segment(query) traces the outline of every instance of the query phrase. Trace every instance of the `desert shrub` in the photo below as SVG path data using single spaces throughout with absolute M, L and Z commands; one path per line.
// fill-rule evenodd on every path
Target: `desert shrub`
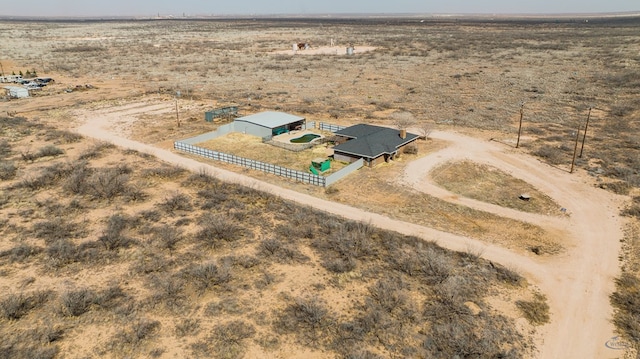
M 537 156 L 542 158 L 547 161 L 551 164 L 557 165 L 568 160 L 564 158 L 564 154 L 561 148 L 545 144 L 541 146 L 532 153 Z
M 61 310 L 61 315 L 72 317 L 77 317 L 89 311 L 95 299 L 96 295 L 94 291 L 87 288 L 79 288 L 81 289 L 69 290 L 62 294 L 60 298 Z
M 200 189 L 203 188 L 211 188 L 216 187 L 222 183 L 217 179 L 208 173 L 204 169 L 196 173 L 189 176 L 183 183 L 186 186 Z
M 160 248 L 168 250 L 170 254 L 174 251 L 179 241 L 183 239 L 182 232 L 178 229 L 172 226 L 166 225 L 158 226 L 153 228 L 153 240 Z
M 148 169 L 144 170 L 142 174 L 146 177 L 157 177 L 165 179 L 171 179 L 179 177 L 187 172 L 184 168 L 177 166 L 162 165 L 159 167 L 155 167 Z
M 116 334 L 116 340 L 129 344 L 136 344 L 148 338 L 152 335 L 159 329 L 161 325 L 159 321 L 146 319 L 139 319 L 131 324 L 128 328 Z
M 513 359 L 522 357 L 522 353 L 510 344 L 518 339 L 518 335 L 514 330 L 509 328 L 505 318 L 492 319 L 492 317 L 481 316 L 474 318 L 469 316 L 465 319 L 457 317 L 451 317 L 448 321 L 432 324 L 426 333 L 426 338 L 423 342 L 423 346 L 432 358 L 509 358 Z M 492 330 L 484 330 L 489 327 Z
M 120 214 L 113 214 L 108 220 L 106 228 L 98 239 L 105 247 L 108 250 L 114 250 L 127 247 L 134 241 L 124 234 L 124 232 L 128 227 L 128 218 Z
M 77 133 L 72 132 L 64 130 L 59 130 L 55 129 L 53 130 L 49 130 L 47 131 L 44 139 L 47 141 L 56 141 L 60 143 L 75 143 L 81 141 L 83 138 L 83 136 Z
M 157 250 L 149 248 L 144 248 L 142 252 L 138 255 L 136 257 L 131 267 L 134 272 L 140 274 L 144 274 L 164 272 L 172 266 L 172 262 L 168 260 L 160 253 Z
M 636 196 L 632 199 L 631 203 L 622 210 L 621 214 L 625 216 L 631 217 L 635 217 L 639 219 L 640 219 L 640 196 Z
M 630 341 L 635 348 L 640 347 L 640 279 L 630 273 L 624 272 L 615 280 L 616 287 L 616 291 L 610 296 L 610 300 L 615 310 L 613 321 L 618 331 L 626 340 Z
M 31 311 L 41 306 L 49 300 L 52 296 L 52 292 L 46 291 L 38 291 L 29 294 L 19 293 L 9 294 L 0 299 L 0 316 L 5 319 L 12 320 L 17 320 L 28 314 Z
M 540 294 L 536 294 L 533 300 L 519 300 L 515 302 L 516 305 L 526 319 L 533 325 L 541 325 L 547 323 L 549 320 L 549 307 L 544 296 Z
M 247 304 L 240 301 L 237 297 L 233 296 L 226 296 L 217 301 L 212 302 L 206 305 L 204 313 L 209 316 L 229 315 L 239 315 L 247 313 Z
M 374 231 L 373 227 L 367 224 L 355 222 L 346 222 L 335 228 L 331 228 L 325 227 L 329 235 L 328 238 L 316 239 L 312 244 L 323 260 L 323 264 L 327 269 L 335 271 L 345 270 L 354 264 L 356 259 L 363 259 L 374 256 L 377 252 L 372 239 Z M 341 265 L 346 265 L 341 269 Z
M 205 199 L 200 208 L 203 210 L 208 210 L 215 209 L 219 208 L 222 203 L 226 202 L 229 198 L 228 193 L 215 189 L 207 189 L 198 191 L 198 196 Z
M 187 307 L 187 298 L 184 292 L 186 284 L 184 279 L 180 277 L 165 274 L 161 275 L 154 275 L 151 279 L 151 285 L 155 290 L 150 300 L 151 305 L 159 303 L 163 304 L 168 309 L 174 311 L 178 311 Z
M 40 323 L 31 333 L 32 338 L 36 341 L 43 344 L 49 344 L 58 341 L 63 338 L 64 332 L 64 328 L 60 326 L 52 324 L 49 320 L 45 319 L 44 323 Z
M 376 354 L 361 348 L 348 348 L 348 352 L 344 354 L 344 358 L 347 359 L 380 359 L 384 358 L 383 356 Z
M 176 211 L 188 211 L 192 209 L 191 200 L 189 196 L 185 194 L 181 193 L 175 193 L 175 194 L 167 198 L 162 202 L 157 205 L 166 212 L 173 215 Z
M 0 180 L 9 180 L 14 178 L 16 174 L 17 170 L 17 168 L 13 162 L 5 161 L 0 161 Z
M 422 281 L 429 285 L 441 283 L 447 279 L 454 272 L 454 264 L 446 254 L 428 246 L 426 249 L 420 250 L 413 249 L 404 251 L 396 249 L 390 259 L 392 267 L 410 276 L 419 278 Z
M 68 238 L 73 238 L 79 236 L 79 226 L 75 223 L 71 222 L 59 217 L 57 217 L 50 220 L 38 222 L 34 224 L 32 229 L 33 233 L 36 238 L 44 239 L 46 244 L 50 244 L 58 240 Z
M 524 284 L 524 278 L 519 274 L 515 271 L 504 266 L 498 265 L 491 263 L 492 268 L 494 268 L 496 275 L 497 279 L 501 281 L 509 284 L 518 286 Z
M 226 265 L 219 265 L 213 262 L 193 265 L 184 270 L 185 277 L 188 278 L 189 282 L 193 284 L 197 291 L 201 293 L 228 282 L 231 280 L 230 268 Z
M 330 314 L 325 302 L 321 299 L 317 297 L 312 297 L 308 298 L 295 298 L 293 302 L 286 306 L 282 312 L 277 315 L 277 319 L 274 323 L 276 332 L 294 333 L 303 341 L 307 343 L 317 343 L 321 341 L 329 339 L 327 331 L 335 321 Z
M 36 190 L 47 187 L 53 186 L 73 172 L 76 165 L 69 163 L 65 163 L 63 164 L 57 164 L 42 168 L 37 175 L 28 177 L 24 179 L 17 185 L 14 187 L 21 188 L 27 188 L 32 190 Z
M 368 288 L 369 297 L 373 299 L 378 306 L 388 313 L 394 312 L 403 307 L 407 304 L 408 298 L 403 287 L 402 279 L 398 278 L 383 278 Z
M 333 258 L 323 261 L 322 265 L 328 270 L 335 273 L 343 273 L 350 272 L 356 269 L 357 265 L 357 261 L 353 258 L 348 258 L 350 257 L 344 258 L 339 257 L 337 258 Z
M 139 150 L 131 149 L 125 149 L 123 152 L 123 154 L 137 156 L 143 159 L 147 159 L 150 160 L 155 158 L 156 157 L 152 154 L 147 153 L 138 151 Z
M 112 284 L 106 288 L 95 293 L 92 299 L 92 303 L 98 306 L 102 309 L 112 309 L 117 307 L 126 303 L 131 304 L 134 299 L 128 296 L 120 286 L 116 284 Z
M 12 150 L 11 146 L 7 140 L 6 139 L 2 139 L 1 141 L 0 139 L 0 159 L 6 158 L 10 156 L 12 152 Z
M 308 258 L 295 248 L 292 243 L 286 243 L 278 238 L 268 238 L 261 241 L 258 246 L 259 253 L 263 256 L 267 257 L 280 263 L 302 262 L 308 259 Z
M 43 157 L 54 157 L 65 153 L 64 152 L 63 150 L 53 145 L 47 145 L 39 149 L 36 155 L 38 158 Z
M 71 170 L 63 184 L 63 189 L 73 194 L 83 194 L 87 193 L 90 187 L 89 178 L 92 172 L 92 169 L 88 167 L 87 162 L 81 161 L 75 164 L 72 170 Z
M 256 279 L 255 284 L 256 288 L 262 290 L 269 286 L 277 281 L 277 276 L 267 271 L 262 271 L 259 277 Z
M 122 195 L 123 200 L 127 202 L 143 202 L 150 196 L 139 187 L 140 186 L 134 185 L 127 185 Z
M 212 248 L 216 248 L 227 242 L 233 242 L 239 239 L 243 236 L 245 231 L 244 228 L 238 225 L 231 219 L 225 216 L 211 214 L 207 214 L 200 219 L 200 230 L 196 233 L 195 238 L 198 241 Z
M 57 346 L 44 344 L 45 345 L 38 345 L 19 343 L 8 343 L 4 344 L 0 344 L 0 359 L 53 359 L 59 354 L 59 349 Z
M 80 253 L 76 245 L 67 239 L 60 239 L 50 244 L 46 249 L 46 253 L 49 260 L 49 264 L 54 267 L 59 268 L 72 263 L 76 262 L 80 260 Z
M 21 155 L 22 160 L 26 162 L 33 162 L 39 158 L 37 154 L 36 153 L 32 153 L 29 151 L 25 152 L 22 152 Z
M 87 190 L 91 196 L 97 199 L 101 199 L 110 200 L 125 193 L 128 187 L 129 177 L 125 168 L 101 168 L 93 171 L 87 182 L 88 186 Z
M 418 147 L 415 145 L 410 145 L 405 147 L 404 152 L 406 154 L 417 154 L 418 152 Z
M 201 324 L 199 319 L 186 318 L 178 322 L 175 326 L 174 332 L 177 337 L 194 336 L 200 331 Z
M 0 258 L 7 258 L 11 262 L 21 262 L 42 252 L 42 248 L 29 245 L 25 243 L 21 243 L 15 247 L 4 251 L 0 252 Z
M 158 211 L 154 210 L 144 210 L 140 212 L 139 213 L 139 218 L 141 218 L 145 220 L 145 221 L 154 222 L 158 222 L 162 219 L 162 215 Z
M 86 160 L 99 158 L 101 156 L 106 152 L 106 150 L 115 148 L 115 145 L 108 142 L 100 142 L 81 153 L 78 158 L 78 160 Z
M 209 340 L 214 344 L 213 351 L 215 357 L 228 359 L 235 358 L 240 358 L 243 356 L 245 348 L 244 340 L 251 338 L 255 335 L 256 331 L 253 325 L 247 323 L 241 320 L 235 320 L 227 323 L 216 325 L 213 329 Z

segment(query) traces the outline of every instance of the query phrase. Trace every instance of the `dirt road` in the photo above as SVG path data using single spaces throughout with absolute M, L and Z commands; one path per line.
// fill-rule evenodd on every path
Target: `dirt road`
M 563 228 L 570 233 L 570 246 L 564 254 L 544 259 L 532 255 L 524 255 L 476 240 L 393 219 L 341 204 L 320 199 L 205 164 L 153 146 L 130 140 L 117 133 L 112 123 L 122 114 L 79 115 L 81 121 L 77 131 L 83 135 L 155 155 L 161 160 L 181 166 L 193 171 L 203 170 L 223 180 L 238 183 L 269 192 L 290 200 L 350 219 L 374 223 L 383 228 L 436 241 L 442 246 L 454 250 L 464 251 L 470 248 L 482 249 L 483 257 L 517 270 L 540 288 L 547 297 L 551 308 L 551 323 L 542 328 L 542 337 L 538 345 L 541 358 L 616 358 L 622 353 L 605 347 L 605 342 L 614 335 L 614 329 L 610 322 L 612 311 L 608 298 L 613 289 L 613 279 L 618 273 L 619 240 L 622 236 L 617 210 L 616 198 L 611 194 L 592 188 L 581 174 L 570 174 L 546 165 L 494 142 L 484 141 L 451 133 L 438 132 L 431 136 L 450 141 L 451 146 L 415 161 L 408 166 L 403 180 L 416 188 L 448 200 L 453 195 L 428 182 L 428 170 L 443 162 L 454 159 L 470 159 L 497 167 L 536 186 L 570 211 L 570 218 L 560 218 L 531 215 L 466 199 L 458 200 L 466 205 L 505 216 L 529 221 L 547 228 Z
M 547 229 L 562 228 L 570 234 L 569 247 L 565 253 L 542 261 L 534 260 L 539 268 L 529 273 L 549 299 L 553 320 L 543 329 L 546 333 L 541 350 L 542 358 L 602 358 L 617 357 L 620 353 L 606 348 L 604 343 L 614 335 L 614 328 L 610 322 L 612 311 L 608 296 L 614 290 L 613 279 L 618 273 L 618 256 L 622 234 L 618 215 L 618 204 L 615 196 L 602 190 L 594 189 L 583 173 L 570 174 L 566 171 L 544 164 L 501 143 L 477 139 L 452 133 L 437 132 L 431 136 L 450 142 L 450 146 L 440 151 L 414 161 L 406 167 L 403 180 L 415 188 L 446 200 L 453 201 L 485 211 L 535 224 Z M 486 164 L 500 169 L 531 184 L 551 197 L 568 210 L 570 217 L 542 216 L 525 213 L 465 198 L 457 199 L 455 195 L 437 186 L 428 180 L 430 170 L 446 162 L 464 159 Z M 495 259 L 503 264 L 504 259 Z

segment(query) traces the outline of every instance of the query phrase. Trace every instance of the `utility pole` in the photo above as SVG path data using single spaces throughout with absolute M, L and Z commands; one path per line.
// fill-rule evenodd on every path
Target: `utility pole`
M 515 148 L 518 148 L 519 146 L 520 139 L 522 127 L 523 115 L 523 110 L 525 102 L 522 102 L 520 108 L 520 117 L 518 133 L 517 142 Z
M 176 93 L 175 104 L 176 118 L 177 126 L 179 129 L 180 125 L 179 115 L 178 104 L 178 98 L 180 95 L 180 91 L 178 91 Z
M 573 157 L 571 165 L 570 173 L 573 173 L 575 163 L 576 159 L 577 149 L 578 145 L 579 137 L 580 126 L 578 126 L 576 136 L 574 150 Z
M 0 68 L 1 76 L 4 77 L 4 71 L 1 60 L 0 63 Z
M 592 107 L 590 106 L 588 110 L 588 114 L 586 122 L 585 129 L 583 136 L 581 148 L 580 153 L 578 157 L 581 158 L 582 158 L 584 146 L 586 138 L 588 128 Z

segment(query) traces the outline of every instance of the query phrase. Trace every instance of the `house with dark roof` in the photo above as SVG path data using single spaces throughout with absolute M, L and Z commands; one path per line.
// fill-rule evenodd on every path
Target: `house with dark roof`
M 407 145 L 417 140 L 419 136 L 415 134 L 407 133 L 406 130 L 398 130 L 390 128 L 365 124 L 358 124 L 335 132 L 337 145 L 334 148 L 334 159 L 338 161 L 349 162 L 354 162 L 361 158 L 371 167 L 383 162 L 387 162 L 398 156 L 405 151 Z

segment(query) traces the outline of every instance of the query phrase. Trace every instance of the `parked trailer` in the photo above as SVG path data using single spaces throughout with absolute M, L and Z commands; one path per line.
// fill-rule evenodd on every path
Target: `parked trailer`
M 0 83 L 17 83 L 21 81 L 23 79 L 21 75 L 8 75 L 6 76 L 0 76 Z

